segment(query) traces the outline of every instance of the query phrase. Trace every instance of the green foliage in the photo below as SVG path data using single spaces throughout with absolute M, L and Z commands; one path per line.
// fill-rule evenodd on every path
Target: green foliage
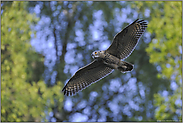
M 58 99 L 61 105 L 63 97 L 60 93 L 61 87 L 63 86 L 60 81 L 54 86 L 52 88 L 48 88 L 45 84 L 40 77 L 34 77 L 37 75 L 32 71 L 36 70 L 35 66 L 36 67 L 43 69 L 41 65 L 39 67 L 38 65 L 43 63 L 43 59 L 37 54 L 33 51 L 29 42 L 31 37 L 32 32 L 29 25 L 38 21 L 34 14 L 29 14 L 26 10 L 27 2 L 12 2 L 7 4 L 4 2 L 3 8 L 3 12 L 1 16 L 1 76 L 1 121 L 6 122 L 10 122 L 33 121 L 40 121 L 45 118 L 45 111 L 51 111 L 51 107 L 55 105 L 54 98 Z
M 148 31 L 155 35 L 155 36 L 146 51 L 149 53 L 150 57 L 150 62 L 152 63 L 156 63 L 162 67 L 162 72 L 160 76 L 162 77 L 166 77 L 171 80 L 171 75 L 174 74 L 178 77 L 176 80 L 180 80 L 180 79 L 182 64 L 181 60 L 182 58 L 180 51 L 182 44 L 182 20 L 181 16 L 182 12 L 182 6 L 181 2 L 166 2 L 162 4 L 164 5 L 161 12 L 158 8 L 156 13 L 152 13 L 152 19 L 149 24 Z M 170 66 L 168 69 L 166 66 L 168 63 Z
M 181 1 L 178 1 L 174 2 L 165 2 L 153 3 L 152 5 L 154 8 L 154 12 L 151 12 L 151 21 L 149 22 L 148 31 L 153 35 L 152 41 L 149 45 L 149 46 L 146 50 L 150 57 L 150 63 L 157 65 L 161 67 L 161 69 L 158 75 L 156 76 L 159 78 L 166 78 L 177 84 L 178 86 L 175 91 L 173 89 L 173 94 L 169 92 L 168 101 L 164 101 L 164 97 L 159 94 L 154 94 L 155 99 L 155 103 L 158 108 L 156 111 L 156 116 L 155 114 L 156 119 L 160 120 L 167 119 L 171 119 L 174 117 L 178 118 L 176 119 L 181 119 L 181 114 L 180 110 L 182 106 L 180 105 L 175 104 L 176 100 L 181 100 L 182 89 L 181 86 L 182 85 L 181 81 L 182 77 L 181 78 L 182 72 L 182 52 L 181 54 L 182 46 L 182 3 Z

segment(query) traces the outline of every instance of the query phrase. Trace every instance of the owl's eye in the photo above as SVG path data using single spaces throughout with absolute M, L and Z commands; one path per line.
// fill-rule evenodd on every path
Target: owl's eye
M 97 54 L 97 52 L 94 53 Z

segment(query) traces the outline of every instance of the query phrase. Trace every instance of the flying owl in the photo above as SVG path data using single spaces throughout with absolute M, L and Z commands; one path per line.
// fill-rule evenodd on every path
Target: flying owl
M 123 73 L 128 71 L 132 71 L 133 67 L 134 66 L 130 63 L 123 61 L 126 58 L 130 55 L 136 46 L 140 38 L 144 32 L 147 27 L 147 23 L 143 20 L 136 19 L 133 23 L 129 25 L 120 32 L 116 34 L 114 38 L 112 43 L 108 49 L 103 51 L 94 51 L 91 56 L 95 59 L 91 63 L 79 69 L 66 84 L 63 89 L 64 95 L 71 96 L 82 90 L 87 87 L 91 84 L 98 81 L 113 72 L 114 69 L 121 71 Z

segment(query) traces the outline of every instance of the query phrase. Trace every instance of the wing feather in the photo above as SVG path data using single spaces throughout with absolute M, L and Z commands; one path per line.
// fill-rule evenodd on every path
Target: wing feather
M 108 67 L 101 61 L 94 60 L 94 61 L 87 65 L 88 66 L 84 66 L 84 67 L 79 69 L 67 83 L 64 87 L 62 91 L 64 92 L 64 95 L 70 96 L 68 95 L 73 95 L 79 91 L 83 90 L 85 88 L 91 84 L 98 81 L 109 74 L 112 73 L 113 69 L 109 67 Z
M 106 51 L 111 54 L 121 59 L 124 59 L 128 57 L 132 52 L 136 46 L 138 42 L 138 41 L 144 32 L 147 27 L 147 23 L 143 20 L 140 20 L 138 19 L 136 20 L 131 24 L 125 28 L 115 36 L 112 43 L 108 49 Z

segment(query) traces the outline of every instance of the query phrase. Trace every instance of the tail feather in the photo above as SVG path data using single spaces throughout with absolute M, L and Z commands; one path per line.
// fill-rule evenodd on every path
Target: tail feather
M 122 61 L 122 65 L 119 66 L 118 69 L 119 70 L 124 73 L 125 72 L 132 71 L 133 69 L 133 65 L 130 63 Z

